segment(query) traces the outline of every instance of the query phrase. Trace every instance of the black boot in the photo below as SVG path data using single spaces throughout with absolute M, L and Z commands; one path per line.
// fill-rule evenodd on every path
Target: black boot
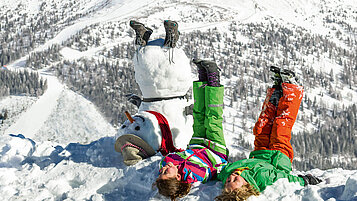
M 164 25 L 166 33 L 164 44 L 165 47 L 169 47 L 173 48 L 175 47 L 177 42 L 179 38 L 178 23 L 176 21 L 166 20 L 164 21 Z
M 203 82 L 208 81 L 207 76 L 207 72 L 205 68 L 203 67 L 201 63 L 204 60 L 197 59 L 193 59 L 192 61 L 195 65 L 196 63 L 196 65 L 198 69 L 198 76 L 199 80 L 197 81 Z
M 269 100 L 269 102 L 270 102 L 277 107 L 280 99 L 281 98 L 283 94 L 282 87 L 281 85 L 283 81 L 282 80 L 281 73 L 280 75 L 281 69 L 278 67 L 274 66 L 270 66 L 270 70 L 273 74 L 273 76 L 271 78 L 274 83 L 272 88 L 276 88 L 275 89 L 272 95 Z
M 207 75 L 208 86 L 218 87 L 222 86 L 220 84 L 220 74 L 219 70 L 220 70 L 216 63 L 212 61 L 203 60 L 199 63 L 206 69 Z
M 283 83 L 288 83 L 296 85 L 299 85 L 298 82 L 295 72 L 292 71 L 287 69 L 282 69 L 284 70 L 281 70 L 280 74 L 282 78 Z
M 145 46 L 146 46 L 150 36 L 153 32 L 153 30 L 149 28 L 144 26 L 145 25 L 141 23 L 133 20 L 131 20 L 130 23 L 130 27 L 134 29 L 136 33 L 136 37 L 135 42 L 136 45 Z
M 274 85 L 281 85 L 282 81 L 282 79 L 280 73 L 281 69 L 278 67 L 274 66 L 270 66 L 270 69 L 268 69 L 272 72 L 273 76 L 271 78 L 274 83 Z

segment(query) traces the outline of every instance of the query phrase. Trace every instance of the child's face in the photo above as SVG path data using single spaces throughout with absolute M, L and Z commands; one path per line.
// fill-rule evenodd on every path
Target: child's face
M 225 185 L 225 189 L 226 189 L 230 191 L 232 191 L 241 187 L 246 184 L 247 184 L 247 183 L 244 178 L 239 175 L 239 174 L 235 172 L 231 174 L 227 179 Z
M 176 178 L 177 180 L 181 180 L 181 176 L 178 172 L 178 167 L 176 166 L 171 162 L 170 162 L 166 164 L 160 171 L 159 179 L 163 179 Z

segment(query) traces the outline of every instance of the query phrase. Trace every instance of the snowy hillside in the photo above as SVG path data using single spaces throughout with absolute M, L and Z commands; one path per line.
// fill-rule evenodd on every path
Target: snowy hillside
M 305 89 L 305 95 L 294 130 L 293 142 L 296 155 L 293 174 L 311 173 L 323 179 L 322 183 L 316 186 L 302 187 L 282 179 L 266 189 L 262 195 L 252 200 L 357 200 L 357 105 L 357 6 L 353 0 L 278 0 L 274 1 L 254 0 L 194 0 L 190 1 L 164 0 L 12 0 L 0 2 L 0 65 L 12 71 L 25 68 L 36 72 L 48 82 L 47 90 L 38 97 L 13 94 L 2 98 L 0 89 L 0 114 L 7 112 L 7 118 L 0 121 L 0 198 L 7 200 L 165 200 L 151 186 L 158 173 L 159 154 L 131 167 L 124 166 L 121 155 L 114 151 L 116 129 L 125 119 L 124 110 L 135 113 L 137 109 L 127 101 L 124 95 L 128 93 L 141 93 L 135 81 L 132 60 L 135 50 L 133 43 L 135 34 L 128 25 L 128 20 L 135 19 L 154 29 L 151 39 L 164 37 L 163 19 L 176 20 L 179 24 L 180 37 L 179 44 L 189 58 L 199 57 L 214 60 L 222 67 L 222 80 L 225 86 L 224 130 L 231 160 L 245 158 L 252 148 L 253 136 L 251 130 L 259 114 L 266 87 L 270 85 L 267 67 L 273 64 L 295 70 Z M 181 200 L 213 200 L 220 192 L 222 182 L 210 182 L 204 185 L 196 184 L 189 195 Z M 192 64 L 192 77 L 196 76 L 197 71 Z

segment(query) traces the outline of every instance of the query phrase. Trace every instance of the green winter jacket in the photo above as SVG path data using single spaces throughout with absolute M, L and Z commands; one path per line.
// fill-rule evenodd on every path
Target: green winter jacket
M 287 178 L 291 182 L 298 182 L 303 187 L 305 183 L 301 177 L 294 176 L 289 173 L 292 171 L 290 159 L 284 154 L 277 150 L 258 150 L 250 153 L 249 159 L 245 159 L 237 161 L 233 163 L 229 163 L 218 175 L 218 179 L 222 181 L 225 185 L 226 180 L 232 172 L 239 168 L 245 168 L 248 170 L 244 170 L 241 175 L 248 183 L 252 185 L 260 192 L 264 191 L 267 186 L 272 184 L 276 181 L 281 178 Z

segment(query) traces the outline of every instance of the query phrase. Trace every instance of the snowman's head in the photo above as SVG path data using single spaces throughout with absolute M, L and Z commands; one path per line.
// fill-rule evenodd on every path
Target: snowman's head
M 139 48 L 133 58 L 135 73 L 135 77 L 144 97 L 147 98 L 181 96 L 185 95 L 192 84 L 190 61 L 182 49 L 176 48 L 170 48 L 162 47 L 163 43 L 163 40 L 158 40 L 150 43 L 147 46 Z M 158 43 L 162 43 L 162 45 L 157 45 Z
M 118 131 L 118 138 L 115 147 L 117 151 L 122 153 L 124 159 L 124 163 L 128 165 L 132 165 L 143 159 L 147 158 L 155 154 L 155 151 L 159 150 L 161 143 L 162 139 L 160 133 L 160 129 L 157 120 L 153 115 L 146 112 L 140 112 L 131 117 L 129 114 L 129 119 L 124 122 L 121 126 Z

